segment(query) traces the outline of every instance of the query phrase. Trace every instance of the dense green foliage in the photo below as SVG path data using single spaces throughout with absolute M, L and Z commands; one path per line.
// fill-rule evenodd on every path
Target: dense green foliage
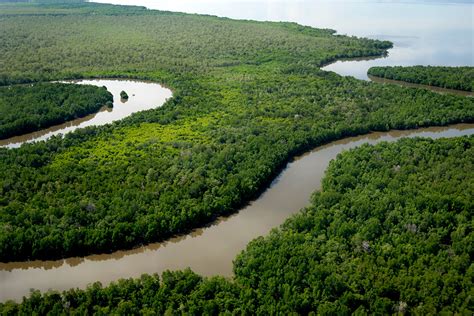
M 7 138 L 11 136 L 24 134 L 68 121 L 97 111 L 108 102 L 112 102 L 113 96 L 106 89 L 88 85 L 79 85 L 60 83 L 39 83 L 30 85 L 20 85 L 4 87 L 0 87 L 0 139 Z
M 421 84 L 451 89 L 467 91 L 474 91 L 474 67 L 455 67 L 433 66 L 418 66 L 404 67 L 398 66 L 392 67 L 388 66 L 386 67 L 373 67 L 368 70 L 368 74 L 371 75 L 383 78 L 403 81 L 411 83 Z
M 83 290 L 73 289 L 65 292 L 61 295 L 57 293 L 51 293 L 43 295 L 36 291 L 29 298 L 19 305 L 12 302 L 0 303 L 0 314 L 5 315 L 59 315 L 63 314 L 72 315 L 174 315 L 212 315 L 224 310 L 231 311 L 241 314 L 252 314 L 252 304 L 245 306 L 240 298 L 241 290 L 236 284 L 220 277 L 205 279 L 189 270 L 174 272 L 165 272 L 161 279 L 156 275 L 151 276 L 145 275 L 138 279 L 121 280 L 104 288 L 100 283 L 96 283 Z
M 124 91 L 121 91 L 120 93 L 121 99 L 125 99 L 125 100 L 129 98 L 128 94 Z
M 165 272 L 160 283 L 158 276 L 144 276 L 136 280 L 122 280 L 104 288 L 97 284 L 92 285 L 86 290 L 70 290 L 63 293 L 34 294 L 19 305 L 11 302 L 0 305 L 0 311 L 7 315 L 17 313 L 30 314 L 34 311 L 40 314 L 65 312 L 79 315 L 96 313 L 109 314 L 215 314 L 226 311 L 237 314 L 286 315 L 296 312 L 302 314 L 313 312 L 317 314 L 347 315 L 352 313 L 384 315 L 398 313 L 429 315 L 443 313 L 472 315 L 472 293 L 474 272 L 472 263 L 474 234 L 472 227 L 474 204 L 474 136 L 433 141 L 425 139 L 405 139 L 393 144 L 385 143 L 374 146 L 366 145 L 342 154 L 330 164 L 323 182 L 323 190 L 313 196 L 312 205 L 286 221 L 282 227 L 269 235 L 252 241 L 234 263 L 235 281 L 229 281 L 222 278 L 204 279 L 188 270 L 183 272 Z
M 287 221 L 280 230 L 273 231 L 268 237 L 258 239 L 250 243 L 246 252 L 239 256 L 235 263 L 236 282 L 256 290 L 261 312 L 279 311 L 283 312 L 296 311 L 303 313 L 316 309 L 319 314 L 346 314 L 354 312 L 367 312 L 384 315 L 399 311 L 412 314 L 431 315 L 442 312 L 472 314 L 472 295 L 474 271 L 473 259 L 474 161 L 474 136 L 444 140 L 406 139 L 393 144 L 383 143 L 376 146 L 366 145 L 341 155 L 330 164 L 323 181 L 322 191 L 312 197 L 312 206 Z
M 336 138 L 370 131 L 474 121 L 474 99 L 455 96 L 439 95 L 428 91 L 375 84 L 342 77 L 318 69 L 323 63 L 342 57 L 384 54 L 390 43 L 336 35 L 330 30 L 315 29 L 291 23 L 265 23 L 161 12 L 132 7 L 86 4 L 62 6 L 6 6 L 0 10 L 0 58 L 5 64 L 0 69 L 0 80 L 3 84 L 76 77 L 120 77 L 148 79 L 164 83 L 173 89 L 174 97 L 161 108 L 138 113 L 111 125 L 81 130 L 46 142 L 25 145 L 15 150 L 0 149 L 0 261 L 60 257 L 110 251 L 159 240 L 209 222 L 217 216 L 230 213 L 257 194 L 293 155 Z

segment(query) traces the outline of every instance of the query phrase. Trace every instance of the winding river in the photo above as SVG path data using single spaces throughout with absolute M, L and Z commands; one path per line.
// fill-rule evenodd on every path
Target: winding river
M 198 229 L 187 235 L 127 251 L 119 251 L 114 253 L 53 261 L 39 261 L 0 263 L 0 301 L 12 299 L 18 301 L 33 288 L 43 291 L 51 290 L 63 290 L 76 287 L 83 288 L 92 282 L 99 281 L 105 284 L 120 278 L 137 277 L 144 273 L 160 273 L 167 269 L 174 270 L 188 267 L 205 276 L 217 275 L 232 276 L 232 260 L 253 238 L 268 234 L 270 230 L 307 205 L 312 192 L 319 189 L 324 172 L 330 161 L 343 151 L 368 143 L 374 144 L 383 141 L 394 141 L 404 137 L 428 137 L 432 138 L 451 137 L 474 134 L 474 124 L 459 124 L 453 126 L 370 134 L 358 137 L 348 138 L 319 147 L 291 161 L 263 194 L 231 217 L 219 219 L 207 227 Z M 323 68 L 345 75 L 367 80 L 367 70 L 370 66 L 394 64 L 401 65 L 427 64 L 450 65 L 473 65 L 472 48 L 472 3 L 460 1 L 455 4 L 438 3 L 432 4 L 408 0 L 398 3 L 371 0 L 347 1 L 303 0 L 299 1 L 283 0 L 276 2 L 266 1 L 202 0 L 163 1 L 143 0 L 96 0 L 102 2 L 143 5 L 153 8 L 194 13 L 204 13 L 237 18 L 278 21 L 285 20 L 318 27 L 329 27 L 344 33 L 390 40 L 396 44 L 387 58 L 364 60 L 339 61 Z M 114 107 L 111 112 L 104 109 L 98 113 L 39 132 L 1 141 L 0 146 L 18 147 L 21 143 L 45 139 L 57 134 L 63 134 L 80 127 L 105 124 L 126 117 L 134 112 L 161 106 L 171 95 L 171 91 L 153 83 L 117 80 L 85 80 L 76 83 L 104 86 L 114 95 Z M 124 89 L 131 98 L 123 104 L 118 95 Z
M 474 124 L 460 124 L 447 127 L 437 127 L 414 130 L 373 133 L 364 136 L 348 138 L 325 145 L 294 159 L 287 166 L 260 197 L 232 216 L 219 219 L 208 227 L 197 229 L 190 234 L 128 251 L 119 251 L 114 253 L 53 261 L 36 261 L 16 263 L 0 263 L 0 301 L 11 299 L 19 300 L 33 288 L 45 291 L 50 289 L 63 290 L 75 287 L 83 288 L 92 282 L 99 281 L 105 284 L 120 278 L 138 277 L 144 273 L 160 273 L 166 269 L 175 270 L 189 267 L 196 272 L 206 276 L 217 275 L 232 276 L 232 261 L 239 252 L 244 249 L 248 242 L 259 236 L 268 234 L 271 229 L 280 225 L 288 217 L 307 205 L 312 192 L 319 189 L 324 172 L 330 161 L 336 157 L 338 153 L 359 146 L 364 143 L 376 144 L 382 141 L 394 141 L 404 137 L 424 137 L 439 138 L 474 134 Z
M 168 89 L 163 87 L 157 83 L 131 80 L 101 79 L 94 79 L 90 80 L 68 81 L 75 84 L 87 84 L 101 87 L 106 86 L 107 90 L 113 94 L 114 100 L 112 109 L 104 107 L 98 112 L 42 130 L 6 139 L 0 140 L 0 147 L 16 148 L 27 142 L 46 140 L 54 135 L 65 134 L 73 131 L 79 128 L 102 125 L 125 118 L 136 112 L 151 109 L 163 105 L 166 100 L 172 96 L 172 92 Z M 122 100 L 119 95 L 122 90 L 127 92 L 129 96 L 129 100 Z

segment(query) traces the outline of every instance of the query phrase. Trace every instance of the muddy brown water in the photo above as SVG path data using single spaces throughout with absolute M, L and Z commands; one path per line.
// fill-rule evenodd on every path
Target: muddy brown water
M 427 137 L 435 139 L 443 137 L 453 137 L 474 134 L 474 124 L 461 124 L 445 127 L 436 127 L 415 130 L 380 132 L 357 137 L 348 138 L 319 147 L 293 160 L 287 166 L 260 197 L 230 217 L 219 219 L 208 227 L 197 229 L 192 233 L 160 243 L 156 243 L 128 251 L 119 251 L 114 253 L 53 261 L 37 261 L 13 263 L 0 263 L 0 300 L 20 300 L 23 296 L 28 295 L 31 288 L 42 290 L 63 290 L 76 287 L 84 288 L 92 282 L 99 281 L 105 285 L 112 281 L 122 278 L 138 277 L 144 273 L 160 273 L 166 270 L 177 270 L 189 267 L 197 273 L 207 276 L 218 275 L 232 277 L 232 262 L 236 255 L 254 238 L 268 234 L 271 229 L 280 225 L 290 216 L 308 204 L 312 192 L 320 189 L 322 177 L 330 161 L 336 157 L 338 153 L 367 143 L 375 144 L 384 141 L 394 141 L 404 137 Z
M 379 133 L 345 139 L 320 147 L 292 161 L 288 165 L 261 196 L 233 216 L 220 219 L 208 227 L 196 230 L 191 234 L 128 251 L 120 251 L 115 253 L 54 261 L 41 261 L 0 264 L 0 301 L 11 299 L 18 300 L 29 293 L 29 288 L 62 290 L 74 287 L 84 288 L 88 284 L 98 280 L 104 284 L 120 278 L 136 277 L 144 273 L 159 273 L 166 269 L 174 270 L 189 267 L 200 274 L 232 276 L 232 259 L 253 239 L 268 232 L 300 209 L 308 204 L 311 193 L 320 188 L 320 181 L 329 162 L 341 151 L 356 147 L 366 142 L 394 141 L 403 137 L 451 137 L 474 134 L 474 124 L 462 124 L 449 127 Z M 269 1 L 211 0 L 201 1 L 185 0 L 181 1 L 125 0 L 95 0 L 101 2 L 122 4 L 145 5 L 150 8 L 197 13 L 213 14 L 235 18 L 278 21 L 293 21 L 305 25 L 335 28 L 339 33 L 393 41 L 394 45 L 387 57 L 367 60 L 339 61 L 323 68 L 341 74 L 367 80 L 367 69 L 373 66 L 404 65 L 448 65 L 452 66 L 473 65 L 472 50 L 473 46 L 472 5 L 469 1 L 376 1 L 328 1 L 324 0 L 304 1 Z M 120 103 L 119 90 L 114 99 Z M 152 104 L 143 101 L 141 105 Z M 13 147 L 20 145 L 4 144 Z

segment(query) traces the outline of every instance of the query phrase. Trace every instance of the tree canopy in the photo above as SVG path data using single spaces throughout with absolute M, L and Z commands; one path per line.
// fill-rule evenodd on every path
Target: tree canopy
M 145 79 L 163 83 L 174 91 L 173 97 L 162 107 L 135 114 L 119 122 L 99 127 L 91 127 L 15 149 L 0 149 L 0 261 L 50 259 L 133 247 L 182 233 L 234 211 L 255 196 L 294 155 L 332 140 L 375 130 L 398 129 L 474 121 L 474 99 L 433 93 L 425 90 L 364 82 L 320 70 L 321 65 L 339 58 L 382 55 L 392 44 L 388 42 L 337 35 L 331 30 L 303 27 L 294 23 L 253 22 L 149 10 L 139 7 L 79 3 L 75 4 L 0 4 L 0 85 L 91 77 L 107 77 Z M 470 294 L 472 290 L 473 137 L 434 141 L 419 139 L 363 147 L 340 155 L 327 171 L 322 191 L 314 195 L 311 205 L 266 237 L 256 238 L 234 262 L 235 279 L 203 278 L 188 270 L 119 281 L 105 288 L 95 283 L 85 290 L 72 289 L 63 293 L 34 293 L 20 304 L 9 302 L 0 305 L 3 314 L 131 314 L 216 313 L 265 314 L 313 313 L 317 314 L 472 313 Z
M 121 98 L 127 100 L 129 98 L 128 94 L 124 91 L 121 91 L 120 94 Z
M 80 85 L 61 83 L 36 83 L 38 84 L 17 85 L 0 87 L 0 139 L 23 134 L 39 130 L 96 112 L 102 107 L 113 100 L 112 94 L 107 91 L 103 88 L 87 85 Z
M 474 136 L 436 140 L 423 139 L 404 139 L 396 143 L 382 143 L 375 146 L 367 145 L 341 154 L 331 163 L 324 179 L 322 191 L 314 194 L 311 205 L 286 221 L 281 228 L 273 230 L 269 236 L 257 238 L 234 261 L 235 279 L 229 280 L 220 277 L 204 278 L 189 270 L 163 273 L 162 277 L 145 275 L 138 279 L 121 280 L 106 287 L 96 283 L 83 290 L 73 289 L 61 293 L 52 292 L 43 294 L 34 292 L 20 304 L 9 302 L 0 305 L 0 312 L 6 315 L 59 313 L 76 314 L 203 314 L 216 315 L 220 313 L 249 315 L 288 314 L 335 314 L 339 315 L 360 314 L 472 314 L 471 294 L 473 286 L 472 258 L 474 233 L 472 229 L 474 202 Z
M 435 86 L 443 88 L 453 89 L 467 91 L 474 91 L 474 67 L 455 67 L 433 66 L 416 66 L 406 67 L 397 66 L 393 67 L 373 67 L 368 70 L 368 74 L 371 75 L 383 78 L 403 81 L 413 83 Z
M 218 216 L 232 213 L 257 194 L 294 155 L 332 140 L 369 131 L 407 128 L 472 121 L 474 117 L 474 99 L 455 96 L 440 95 L 423 90 L 380 85 L 343 77 L 318 69 L 326 62 L 342 57 L 383 54 L 391 43 L 338 35 L 331 30 L 310 28 L 291 23 L 255 22 L 146 10 L 142 8 L 85 3 L 64 5 L 5 5 L 0 11 L 0 53 L 4 67 L 0 68 L 0 83 L 5 84 L 84 77 L 115 77 L 145 79 L 161 82 L 173 89 L 173 98 L 160 108 L 137 113 L 119 122 L 100 127 L 91 127 L 43 142 L 23 145 L 20 149 L 0 149 L 0 261 L 55 258 L 113 251 L 164 239 L 208 223 Z

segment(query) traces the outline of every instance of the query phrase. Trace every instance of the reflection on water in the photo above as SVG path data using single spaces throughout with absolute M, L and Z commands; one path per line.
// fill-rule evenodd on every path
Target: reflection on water
M 418 136 L 435 138 L 460 136 L 474 134 L 474 124 L 461 124 L 448 127 L 438 127 L 415 130 L 372 133 L 364 136 L 347 138 L 318 148 L 295 159 L 280 174 L 260 197 L 230 217 L 220 218 L 208 227 L 197 229 L 191 234 L 176 237 L 165 242 L 153 244 L 127 251 L 54 261 L 36 261 L 16 263 L 0 263 L 0 300 L 14 299 L 18 300 L 29 293 L 30 287 L 45 291 L 49 289 L 63 290 L 75 287 L 83 288 L 92 282 L 99 281 L 105 284 L 120 278 L 138 277 L 144 273 L 160 273 L 167 269 L 176 270 L 189 267 L 196 272 L 207 276 L 214 275 L 232 276 L 232 260 L 253 239 L 259 236 L 268 234 L 271 229 L 278 226 L 291 215 L 307 205 L 313 191 L 320 189 L 320 182 L 329 163 L 333 159 L 341 152 L 365 143 L 374 144 L 383 141 L 392 141 L 405 137 L 414 137 Z
M 250 19 L 262 21 L 290 21 L 315 27 L 336 29 L 338 33 L 391 41 L 395 44 L 386 58 L 360 62 L 339 62 L 328 66 L 323 69 L 367 80 L 367 69 L 373 66 L 398 65 L 402 66 L 417 65 L 474 66 L 474 25 L 473 19 L 474 5 L 472 0 L 448 0 L 444 1 L 428 0 L 394 0 L 390 1 L 372 0 L 204 0 L 197 1 L 192 0 L 95 0 L 95 2 L 146 6 L 148 8 L 191 13 L 209 14 L 239 19 Z
M 95 80 L 90 80 L 70 81 L 76 84 L 87 84 L 101 87 L 106 86 L 108 91 L 113 94 L 114 100 L 112 109 L 103 107 L 99 112 L 42 130 L 2 140 L 0 140 L 0 146 L 12 148 L 21 146 L 22 143 L 48 139 L 52 136 L 71 132 L 78 128 L 101 125 L 122 119 L 136 112 L 154 108 L 163 105 L 166 100 L 172 96 L 171 91 L 156 83 L 130 80 L 99 79 Z M 126 102 L 119 97 L 122 90 L 126 91 L 130 96 Z

